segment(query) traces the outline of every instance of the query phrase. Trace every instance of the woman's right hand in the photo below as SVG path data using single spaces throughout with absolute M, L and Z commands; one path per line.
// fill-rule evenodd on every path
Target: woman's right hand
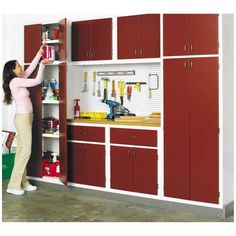
M 38 52 L 39 53 L 42 55 L 43 55 L 44 48 L 45 44 L 41 45 L 41 46 Z
M 48 64 L 52 64 L 53 61 L 52 60 L 44 59 L 43 60 L 42 59 L 40 63 L 44 65 Z

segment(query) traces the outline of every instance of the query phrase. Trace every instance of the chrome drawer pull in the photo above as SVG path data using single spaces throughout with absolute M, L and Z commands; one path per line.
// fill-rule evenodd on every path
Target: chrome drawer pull
M 86 132 L 80 132 L 81 135 L 86 135 L 88 133 Z

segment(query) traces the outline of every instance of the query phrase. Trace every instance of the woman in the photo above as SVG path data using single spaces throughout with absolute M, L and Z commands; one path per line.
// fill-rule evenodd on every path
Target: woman
M 51 63 L 47 60 L 42 60 L 40 63 L 37 75 L 34 79 L 27 79 L 36 68 L 41 58 L 43 51 L 43 46 L 41 46 L 38 52 L 35 57 L 26 71 L 23 71 L 21 66 L 18 61 L 14 60 L 8 61 L 5 65 L 3 71 L 3 81 L 4 99 L 4 103 L 7 105 L 11 104 L 13 99 L 16 105 L 16 111 L 14 119 L 14 123 L 16 128 L 17 134 L 17 147 L 16 151 L 14 167 L 12 173 L 8 186 L 7 192 L 16 195 L 21 195 L 25 193 L 25 191 L 33 191 L 37 190 L 37 187 L 30 184 L 26 177 L 26 166 L 29 160 L 31 154 L 32 138 L 32 132 L 33 110 L 32 104 L 29 95 L 30 95 L 27 87 L 32 87 L 37 85 L 41 83 L 43 78 L 43 73 L 45 64 Z

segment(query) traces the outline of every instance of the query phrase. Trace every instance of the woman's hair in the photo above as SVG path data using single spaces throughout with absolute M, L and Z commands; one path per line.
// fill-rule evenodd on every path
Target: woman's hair
M 3 102 L 7 105 L 11 104 L 12 102 L 12 96 L 11 91 L 9 85 L 12 79 L 16 77 L 17 77 L 13 71 L 15 68 L 17 60 L 12 60 L 5 63 L 3 71 L 3 83 L 2 87 L 4 91 L 4 98 Z

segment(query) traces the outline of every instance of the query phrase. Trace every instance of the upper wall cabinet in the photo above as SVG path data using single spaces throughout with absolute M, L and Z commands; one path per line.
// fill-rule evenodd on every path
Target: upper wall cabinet
M 164 32 L 164 56 L 185 55 L 208 54 L 218 54 L 218 14 L 164 14 L 163 21 L 164 19 L 164 24 L 163 28 Z
M 43 43 L 51 44 L 54 46 L 55 50 L 55 60 L 65 61 L 67 58 L 67 42 L 66 38 L 67 34 L 67 23 L 66 19 L 63 19 L 56 23 L 41 25 L 43 24 L 24 25 L 24 62 L 26 63 L 30 63 L 33 59 L 37 53 L 40 47 Z M 43 32 L 45 32 L 46 30 L 48 34 L 47 36 L 48 38 L 43 41 L 41 36 Z M 53 39 L 55 39 L 53 33 L 54 29 L 58 30 L 58 36 L 56 40 Z
M 160 14 L 148 14 L 146 15 L 129 16 L 123 17 L 118 17 L 118 59 L 144 58 L 153 58 L 160 57 Z
M 105 19 L 100 19 L 96 20 L 82 21 L 72 22 L 72 61 L 98 60 L 108 60 L 112 59 L 112 18 Z

